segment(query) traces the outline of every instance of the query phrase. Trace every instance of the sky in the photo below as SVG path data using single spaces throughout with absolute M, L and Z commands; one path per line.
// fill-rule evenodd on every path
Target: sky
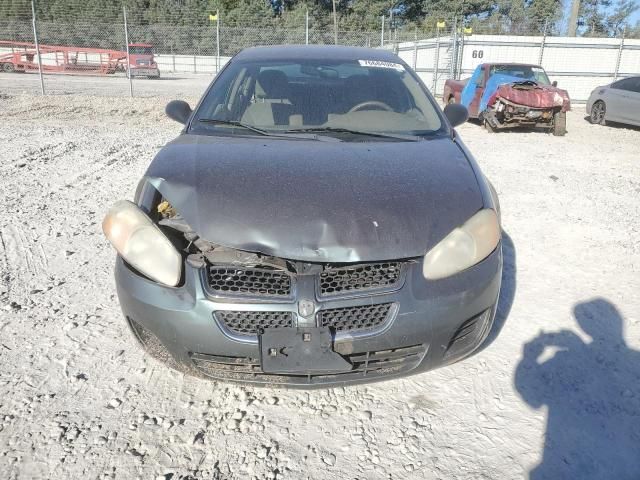
M 630 18 L 630 24 L 633 25 L 639 20 L 640 20 L 640 8 L 639 9 L 634 12 Z M 608 9 L 607 10 L 612 12 L 613 11 L 614 11 L 616 7 L 618 2 L 614 0 L 613 5 Z M 640 6 L 640 0 L 636 0 L 636 3 Z M 571 2 L 569 0 L 569 7 L 570 9 L 570 4 Z
M 572 0 L 564 0 L 564 21 L 567 22 L 569 18 L 570 14 Z M 633 26 L 640 20 L 640 8 L 638 8 L 630 17 L 629 23 Z M 614 0 L 612 6 L 607 9 L 609 11 L 614 11 L 617 5 L 617 0 Z M 635 0 L 639 7 L 640 7 L 640 0 Z

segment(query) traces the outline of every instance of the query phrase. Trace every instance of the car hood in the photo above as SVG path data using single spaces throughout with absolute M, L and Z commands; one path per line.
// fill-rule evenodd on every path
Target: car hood
M 300 261 L 341 263 L 396 259 L 422 256 L 454 228 L 461 225 L 483 206 L 482 196 L 473 170 L 459 146 L 449 136 L 414 142 L 343 142 L 270 138 L 205 136 L 183 134 L 160 151 L 148 169 L 146 177 L 175 208 L 203 239 L 228 247 Z
M 514 82 L 501 84 L 497 86 L 497 95 L 510 101 L 516 104 L 536 108 L 549 108 L 562 107 L 563 112 L 570 110 L 570 99 L 567 91 L 550 85 L 536 84 L 531 85 L 532 82 L 525 82 L 518 81 Z

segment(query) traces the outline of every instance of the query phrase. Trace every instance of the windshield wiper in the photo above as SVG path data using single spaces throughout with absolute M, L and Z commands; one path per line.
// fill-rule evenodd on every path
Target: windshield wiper
M 267 131 L 251 125 L 243 123 L 239 121 L 208 118 L 201 118 L 196 121 L 203 123 L 207 123 L 221 125 L 226 125 L 243 128 L 265 136 L 278 136 Z
M 238 121 L 232 120 L 226 120 L 206 118 L 197 119 L 198 122 L 221 125 L 226 125 L 243 128 L 261 135 L 273 137 L 288 138 L 292 138 L 292 135 L 288 132 L 284 131 L 272 132 Z M 313 135 L 304 135 L 305 131 L 299 131 L 301 135 L 294 137 L 301 139 L 317 139 L 317 136 Z
M 325 132 L 334 133 L 347 133 L 355 135 L 359 135 L 383 138 L 390 138 L 408 141 L 418 141 L 422 139 L 414 135 L 392 134 L 357 130 L 339 127 L 310 127 L 308 128 L 292 129 L 283 131 L 286 133 L 320 133 Z

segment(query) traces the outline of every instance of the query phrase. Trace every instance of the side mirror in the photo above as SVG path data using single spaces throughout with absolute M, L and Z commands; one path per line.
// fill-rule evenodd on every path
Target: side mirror
M 444 108 L 444 113 L 452 127 L 458 126 L 466 122 L 469 116 L 467 108 L 463 105 L 455 103 L 449 104 Z
M 168 117 L 182 124 L 186 124 L 192 112 L 191 108 L 187 102 L 180 100 L 173 100 L 166 105 L 165 110 Z
M 552 84 L 553 87 L 557 87 L 558 83 L 557 81 L 553 81 Z

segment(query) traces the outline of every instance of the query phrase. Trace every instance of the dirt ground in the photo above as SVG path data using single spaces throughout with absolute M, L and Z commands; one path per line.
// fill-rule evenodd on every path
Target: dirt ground
M 585 121 L 582 106 L 568 116 L 568 134 L 562 138 L 536 132 L 489 133 L 468 123 L 458 130 L 497 189 L 502 203 L 506 267 L 497 322 L 483 351 L 460 363 L 422 375 L 364 386 L 309 391 L 256 388 L 185 377 L 155 362 L 137 347 L 120 314 L 112 273 L 115 254 L 99 228 L 105 211 L 117 199 L 132 197 L 137 181 L 158 149 L 181 129 L 162 114 L 167 97 L 138 99 L 60 95 L 45 98 L 4 90 L 0 81 L 0 189 L 0 473 L 3 478 L 24 478 L 383 479 L 477 479 L 548 478 L 637 478 L 640 467 L 640 129 L 594 126 Z M 195 102 L 200 92 L 168 92 Z
M 122 74 L 103 76 L 49 74 L 44 76 L 45 93 L 55 95 L 85 95 L 113 97 L 126 97 L 130 95 L 129 80 Z M 186 97 L 198 99 L 212 80 L 213 75 L 209 74 L 175 73 L 162 73 L 161 79 L 150 79 L 139 77 L 134 77 L 132 83 L 134 97 L 171 96 L 176 99 Z M 40 94 L 41 88 L 39 75 L 31 73 L 25 74 L 0 72 L 0 92 L 13 95 L 29 94 L 36 95 Z

